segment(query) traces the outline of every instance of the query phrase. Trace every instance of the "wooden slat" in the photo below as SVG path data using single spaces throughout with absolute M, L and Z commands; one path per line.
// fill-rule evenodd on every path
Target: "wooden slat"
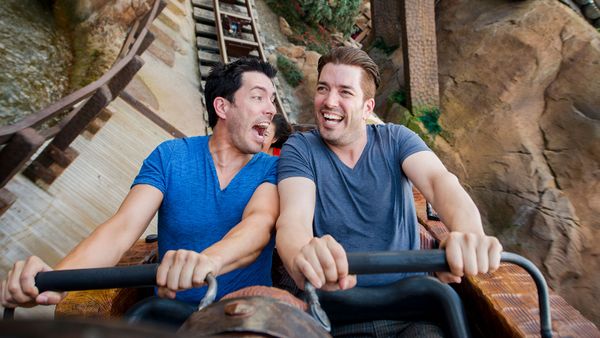
M 198 53 L 198 58 L 202 61 L 200 62 L 206 65 L 212 65 L 220 62 L 221 58 L 219 54 L 207 52 L 208 51 L 199 50 Z

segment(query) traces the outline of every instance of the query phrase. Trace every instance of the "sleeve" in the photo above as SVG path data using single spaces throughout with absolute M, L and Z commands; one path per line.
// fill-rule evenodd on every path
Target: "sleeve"
M 397 125 L 392 125 L 393 139 L 397 140 L 396 143 L 396 152 L 398 155 L 399 163 L 402 164 L 406 158 L 418 152 L 425 151 L 431 151 L 424 141 L 413 131 L 403 126 Z
M 161 144 L 145 159 L 141 168 L 138 174 L 131 185 L 132 189 L 135 185 L 142 184 L 147 184 L 156 188 L 165 194 L 167 187 L 167 180 L 166 178 L 167 174 L 166 169 L 171 158 L 172 150 L 167 141 Z
M 274 157 L 270 164 L 270 165 L 262 182 L 263 183 L 271 183 L 275 185 L 277 185 L 277 176 L 278 158 Z
M 278 182 L 290 177 L 304 177 L 314 181 L 314 172 L 309 159 L 310 155 L 310 150 L 305 137 L 299 133 L 294 133 L 287 141 L 282 148 L 278 166 Z

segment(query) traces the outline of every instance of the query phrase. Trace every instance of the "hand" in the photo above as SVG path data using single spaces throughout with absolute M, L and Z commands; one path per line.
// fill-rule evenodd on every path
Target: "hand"
M 470 233 L 452 232 L 441 242 L 440 247 L 446 249 L 446 256 L 450 269 L 451 273 L 439 273 L 438 278 L 444 282 L 449 283 L 453 282 L 460 283 L 462 276 L 473 276 L 482 273 L 494 272 L 500 264 L 501 253 L 503 249 L 497 238 L 489 236 Z
M 177 291 L 203 286 L 205 283 L 206 275 L 210 272 L 217 276 L 221 268 L 216 260 L 204 254 L 182 249 L 177 251 L 171 250 L 166 252 L 158 269 L 157 274 L 158 296 L 174 299 Z
M 25 261 L 19 261 L 15 263 L 12 269 L 8 271 L 7 279 L 1 283 L 0 294 L 1 304 L 6 308 L 13 308 L 18 306 L 25 307 L 31 307 L 37 305 L 54 305 L 59 303 L 67 294 L 50 291 L 46 291 L 40 294 L 38 289 L 35 285 L 35 275 L 39 272 L 53 271 L 50 267 L 39 258 L 35 256 L 31 256 Z
M 299 287 L 303 289 L 305 279 L 309 280 L 316 288 L 329 291 L 350 289 L 355 286 L 357 281 L 356 276 L 348 274 L 348 263 L 345 251 L 341 245 L 331 236 L 327 235 L 320 238 L 315 237 L 306 245 L 301 250 L 293 259 L 292 272 L 292 276 Z

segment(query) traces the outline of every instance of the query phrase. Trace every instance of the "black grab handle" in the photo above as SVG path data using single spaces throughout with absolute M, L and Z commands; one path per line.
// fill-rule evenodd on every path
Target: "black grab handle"
M 40 293 L 46 291 L 69 291 L 92 290 L 116 288 L 141 287 L 150 287 L 156 285 L 156 273 L 158 268 L 158 264 L 145 264 L 134 266 L 124 266 L 100 268 L 65 270 L 58 270 L 46 272 L 39 272 L 35 278 L 35 284 Z
M 410 250 L 412 251 L 353 253 L 347 253 L 350 274 L 368 274 L 401 272 L 434 272 L 449 271 L 449 268 L 444 250 Z M 503 252 L 501 255 L 501 261 L 515 264 L 520 266 L 526 270 L 531 276 L 536 284 L 539 302 L 540 320 L 540 331 L 541 337 L 546 338 L 552 337 L 551 320 L 551 314 L 547 284 L 541 272 L 532 262 L 521 256 L 510 252 Z

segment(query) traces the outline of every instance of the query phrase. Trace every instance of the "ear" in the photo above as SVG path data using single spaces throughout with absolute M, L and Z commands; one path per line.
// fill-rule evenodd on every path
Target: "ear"
M 363 119 L 366 121 L 373 111 L 375 106 L 375 102 L 374 98 L 369 98 L 371 99 L 366 100 L 363 105 Z
M 273 138 L 271 142 L 271 144 L 273 144 L 277 142 L 278 140 L 278 138 Z
M 216 97 L 213 102 L 213 106 L 215 110 L 218 117 L 222 119 L 226 119 L 229 106 L 229 101 L 222 97 Z

